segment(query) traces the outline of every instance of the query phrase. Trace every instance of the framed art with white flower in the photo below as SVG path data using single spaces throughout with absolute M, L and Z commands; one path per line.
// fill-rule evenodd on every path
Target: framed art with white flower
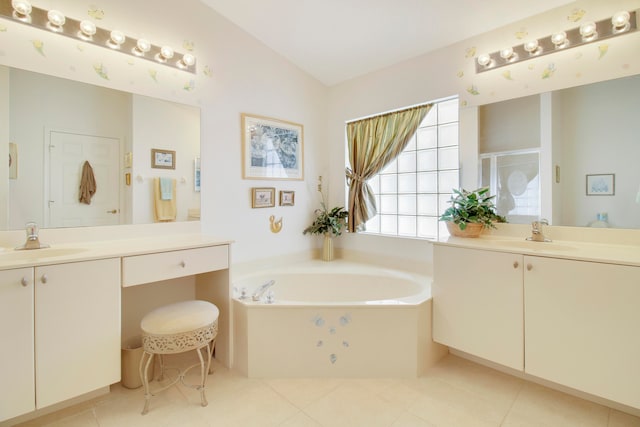
M 586 195 L 589 196 L 604 195 L 611 196 L 615 195 L 615 174 L 587 174 L 586 177 Z
M 242 113 L 241 117 L 242 131 L 242 170 L 244 179 L 303 180 L 303 125 L 267 117 L 253 115 Z

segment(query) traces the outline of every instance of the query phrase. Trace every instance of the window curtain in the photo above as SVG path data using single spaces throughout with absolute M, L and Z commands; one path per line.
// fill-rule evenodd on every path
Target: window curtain
M 426 115 L 434 104 L 428 104 L 347 123 L 347 136 L 349 165 L 346 169 L 346 177 L 349 188 L 348 209 L 349 213 L 348 228 L 349 232 L 355 232 L 361 230 L 366 222 L 377 214 L 377 206 L 371 189 L 366 181 L 380 172 L 402 152 Z

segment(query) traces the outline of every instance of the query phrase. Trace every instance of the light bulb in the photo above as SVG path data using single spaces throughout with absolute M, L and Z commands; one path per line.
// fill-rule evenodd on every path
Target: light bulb
M 597 37 L 597 30 L 596 23 L 592 21 L 588 22 L 586 22 L 581 25 L 579 31 L 584 41 L 589 41 Z
M 567 36 L 566 32 L 562 31 L 560 32 L 555 33 L 551 36 L 551 40 L 553 44 L 554 44 L 556 48 L 565 48 L 568 43 Z
M 138 39 L 136 46 L 134 49 L 134 54 L 138 55 L 139 56 L 144 56 L 144 54 L 150 50 L 151 46 L 150 42 L 148 40 L 144 39 Z
M 12 0 L 11 4 L 18 17 L 23 18 L 24 18 L 30 15 L 32 10 L 32 6 L 31 5 L 28 1 L 24 0 Z
M 500 53 L 501 58 L 502 58 L 508 61 L 508 60 L 513 59 L 514 55 L 514 53 L 513 48 L 509 47 L 501 50 Z
M 537 40 L 530 40 L 523 45 L 524 50 L 528 52 L 530 55 L 534 55 L 538 53 L 539 53 L 539 44 Z
M 160 51 L 160 53 L 161 57 L 165 60 L 171 59 L 174 55 L 174 50 L 169 46 L 163 46 Z
M 80 30 L 82 34 L 83 35 L 89 38 L 93 36 L 96 32 L 97 30 L 96 26 L 93 22 L 86 20 L 84 20 L 80 22 Z
M 614 14 L 611 21 L 612 22 L 613 30 L 616 33 L 627 31 L 630 27 L 630 22 L 629 24 L 630 16 L 629 12 L 625 11 L 621 11 Z
M 47 16 L 49 23 L 49 28 L 55 31 L 60 31 L 62 26 L 65 24 L 66 20 L 65 15 L 61 12 L 57 10 L 51 10 L 47 12 Z
M 486 67 L 490 65 L 491 63 L 491 59 L 490 55 L 486 54 L 480 54 L 477 59 L 478 64 L 479 64 Z
M 194 65 L 196 60 L 194 56 L 193 55 L 189 53 L 185 53 L 180 61 L 178 61 L 178 65 L 182 68 L 187 68 Z
M 108 45 L 113 48 L 119 48 L 126 40 L 126 36 L 121 32 L 116 30 L 112 30 L 110 34 L 110 40 L 108 41 Z

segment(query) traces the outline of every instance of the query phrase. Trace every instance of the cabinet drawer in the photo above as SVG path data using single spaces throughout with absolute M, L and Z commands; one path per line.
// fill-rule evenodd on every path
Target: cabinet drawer
M 125 287 L 197 274 L 205 272 L 214 271 L 228 268 L 228 245 L 173 251 L 145 255 L 122 257 L 122 286 Z

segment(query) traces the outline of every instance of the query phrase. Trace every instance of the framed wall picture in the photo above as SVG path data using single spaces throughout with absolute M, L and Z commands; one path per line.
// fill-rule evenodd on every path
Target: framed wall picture
M 252 208 L 260 208 L 275 207 L 275 188 L 270 187 L 268 188 L 257 188 L 253 187 L 252 190 Z
M 586 174 L 586 196 L 595 196 L 599 195 L 610 196 L 615 195 L 615 174 Z
M 241 117 L 242 131 L 242 167 L 244 179 L 268 179 L 291 180 L 303 180 L 303 125 L 266 117 L 251 115 L 242 113 Z
M 280 206 L 294 206 L 295 200 L 295 192 L 293 191 L 280 191 Z
M 176 151 L 157 149 L 151 149 L 151 167 L 159 169 L 175 169 L 176 161 Z

